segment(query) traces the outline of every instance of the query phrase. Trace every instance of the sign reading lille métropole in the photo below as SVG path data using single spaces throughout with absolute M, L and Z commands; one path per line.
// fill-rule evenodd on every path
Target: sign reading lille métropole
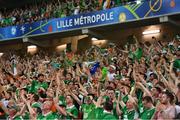
M 25 37 L 34 36 L 52 33 L 63 32 L 63 31 L 79 29 L 107 25 L 120 23 L 124 22 L 129 21 L 139 20 L 152 17 L 157 17 L 167 15 L 171 15 L 180 13 L 180 0 L 151 0 L 137 4 L 134 4 L 122 6 L 106 10 L 82 14 L 75 15 L 67 17 L 62 18 L 58 18 L 40 21 L 29 24 L 18 25 L 16 26 L 12 26 L 1 28 L 0 29 L 0 41 Z

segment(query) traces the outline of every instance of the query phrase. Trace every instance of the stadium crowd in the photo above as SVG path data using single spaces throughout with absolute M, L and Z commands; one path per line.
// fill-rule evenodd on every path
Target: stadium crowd
M 40 52 L 32 56 L 27 54 L 20 55 L 13 53 L 5 53 L 0 59 L 0 119 L 18 120 L 23 119 L 40 119 L 44 120 L 53 119 L 103 119 L 144 120 L 148 120 L 152 119 L 163 120 L 180 119 L 180 45 L 180 39 L 175 38 L 173 41 L 169 42 L 156 41 L 153 43 L 139 43 L 134 36 L 135 43 L 127 44 L 123 47 L 118 47 L 114 44 L 110 43 L 107 48 L 101 48 L 94 46 L 82 53 L 74 53 L 68 50 L 66 50 L 58 54 L 49 54 L 45 52 Z
M 27 5 L 21 8 L 11 9 L 2 9 L 0 12 L 0 27 L 4 27 L 9 26 L 23 24 L 35 22 L 40 20 L 44 20 L 54 18 L 60 18 L 72 15 L 76 15 L 80 13 L 85 13 L 94 11 L 103 10 L 115 7 L 132 2 L 137 1 L 135 0 L 40 0 L 42 1 L 35 4 Z M 140 0 L 142 1 L 144 0 Z

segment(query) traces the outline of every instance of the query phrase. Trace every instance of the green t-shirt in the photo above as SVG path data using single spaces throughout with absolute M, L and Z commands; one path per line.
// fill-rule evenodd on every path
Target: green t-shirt
M 87 119 L 88 116 L 91 111 L 95 109 L 96 106 L 93 104 L 82 104 L 82 109 L 83 115 L 83 119 Z
M 23 120 L 23 117 L 21 116 L 17 116 L 12 120 Z
M 107 113 L 103 112 L 103 118 L 101 119 L 106 120 L 117 120 L 117 119 L 113 114 L 109 113 Z
M 109 120 L 116 120 L 117 119 L 112 113 L 104 112 L 106 111 L 102 109 L 104 108 L 97 108 L 95 109 L 89 113 L 87 120 L 88 119 L 96 119 Z
M 42 115 L 42 114 L 37 117 L 37 120 L 58 120 L 59 118 L 59 117 L 57 113 L 50 112 L 45 115 Z
M 142 100 L 138 101 L 138 106 L 139 114 L 139 118 L 142 120 L 147 120 L 148 118 L 148 120 L 152 119 L 156 110 L 155 109 L 155 108 L 148 109 L 144 108 L 143 103 L 142 105 Z
M 23 120 L 23 117 L 19 115 L 18 116 L 14 116 L 13 119 L 14 120 Z M 5 119 L 9 120 L 11 118 L 7 115 L 6 114 L 7 118 Z
M 88 115 L 87 119 L 91 120 L 92 119 L 102 119 L 103 109 L 104 108 L 97 108 L 93 110 L 88 114 Z
M 73 105 L 74 106 L 66 107 L 66 112 L 71 113 L 76 119 L 78 116 L 78 109 Z M 72 116 L 68 115 L 67 115 L 66 119 L 74 119 Z
M 135 110 L 128 111 L 126 105 L 122 110 L 123 114 L 123 118 L 122 116 L 123 120 L 134 120 L 135 114 Z
M 30 113 L 29 112 L 25 112 L 24 116 L 23 114 L 23 119 L 25 120 L 30 119 Z
M 117 103 L 115 101 L 113 104 L 113 115 L 118 119 L 119 116 L 117 115 L 116 108 Z
M 130 49 L 128 57 L 132 59 L 134 63 L 135 60 L 138 60 L 138 62 L 141 58 L 143 54 L 143 52 L 142 48 L 137 48 L 136 51 L 132 52 Z
M 144 109 L 142 113 L 140 115 L 140 119 L 143 120 L 147 120 L 148 119 L 149 120 L 153 118 L 155 112 L 155 108 L 150 108 L 152 109 Z
M 41 108 L 41 103 L 37 102 L 34 102 L 34 104 L 33 102 L 31 106 L 34 108 Z
M 66 101 L 64 96 L 59 96 L 59 105 L 63 105 L 66 106 Z

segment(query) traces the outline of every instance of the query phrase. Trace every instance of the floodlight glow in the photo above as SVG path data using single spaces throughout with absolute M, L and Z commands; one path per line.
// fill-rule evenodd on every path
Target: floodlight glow
M 153 30 L 145 31 L 141 34 L 145 35 L 154 34 L 160 33 L 160 32 L 159 28 L 158 30 Z

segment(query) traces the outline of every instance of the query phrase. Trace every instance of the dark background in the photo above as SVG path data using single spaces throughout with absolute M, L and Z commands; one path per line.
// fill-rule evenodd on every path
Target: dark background
M 44 1 L 50 1 L 48 0 L 0 0 L 0 9 L 6 8 L 11 9 L 18 7 L 21 7 L 27 4 L 34 4 Z M 60 1 L 62 0 L 58 0 Z

